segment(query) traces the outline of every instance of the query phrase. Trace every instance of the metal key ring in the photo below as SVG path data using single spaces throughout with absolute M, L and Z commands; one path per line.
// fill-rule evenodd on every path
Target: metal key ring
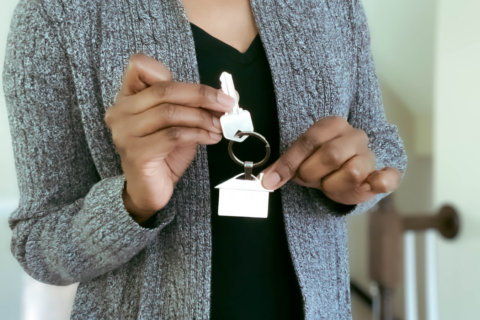
M 261 135 L 255 132 L 251 131 L 240 131 L 235 134 L 235 136 L 241 137 L 240 138 L 246 135 L 249 136 L 253 136 L 265 143 L 266 153 L 266 155 L 264 159 L 259 162 L 253 164 L 253 168 L 261 166 L 265 164 L 268 160 L 270 156 L 271 151 L 270 146 L 267 140 Z M 234 155 L 233 150 L 233 145 L 235 141 L 231 140 L 229 143 L 228 147 L 228 151 L 230 156 L 234 162 L 242 166 L 245 166 L 245 162 L 244 162 L 240 160 Z

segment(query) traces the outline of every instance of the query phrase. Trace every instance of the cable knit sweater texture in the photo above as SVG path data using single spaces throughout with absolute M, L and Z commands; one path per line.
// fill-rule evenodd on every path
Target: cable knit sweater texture
M 106 109 L 114 103 L 129 57 L 136 52 L 143 52 L 167 65 L 177 81 L 200 83 L 191 28 L 180 0 L 20 0 L 12 21 L 5 62 L 4 85 L 21 196 L 19 207 L 11 216 L 9 221 L 13 232 L 11 247 L 13 254 L 27 273 L 42 282 L 63 286 L 80 281 L 71 319 L 208 319 L 210 306 L 211 250 L 210 195 L 206 148 L 199 145 L 197 156 L 176 187 L 172 198 L 166 207 L 157 213 L 155 223 L 149 228 L 143 228 L 133 221 L 125 209 L 121 197 L 124 181 L 120 161 L 103 118 Z M 371 53 L 368 27 L 360 0 L 250 0 L 255 20 L 270 63 L 278 107 L 282 153 L 313 123 L 326 116 L 338 115 L 347 118 L 352 126 L 363 129 L 369 136 L 371 150 L 376 154 L 378 169 L 389 165 L 405 171 L 406 156 L 396 128 L 386 122 Z M 346 215 L 364 212 L 383 196 L 356 207 L 341 206 L 326 198 L 320 191 L 299 186 L 289 182 L 281 190 L 288 243 L 302 292 L 306 319 L 351 319 Z

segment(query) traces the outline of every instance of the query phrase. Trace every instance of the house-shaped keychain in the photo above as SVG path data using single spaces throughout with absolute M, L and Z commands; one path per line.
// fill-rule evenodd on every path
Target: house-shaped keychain
M 259 178 L 252 175 L 252 180 L 237 179 L 244 174 L 242 173 L 223 183 L 214 188 L 220 189 L 218 215 L 221 216 L 250 217 L 259 218 L 267 218 L 268 212 L 269 193 L 274 191 L 266 189 L 262 186 L 261 181 L 263 174 L 260 174 Z

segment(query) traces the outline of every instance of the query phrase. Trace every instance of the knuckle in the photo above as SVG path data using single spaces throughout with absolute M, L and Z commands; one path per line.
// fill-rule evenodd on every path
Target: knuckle
M 322 124 L 332 124 L 335 126 L 341 126 L 348 125 L 348 123 L 346 119 L 340 116 L 329 116 L 319 120 L 317 123 Z
M 367 146 L 369 142 L 369 139 L 367 134 L 363 130 L 359 129 L 352 129 L 354 130 L 354 134 L 359 140 L 362 144 Z
M 357 168 L 353 166 L 350 166 L 346 168 L 346 172 L 347 178 L 350 182 L 356 185 L 359 185 L 362 181 L 363 183 L 363 176 L 364 176 L 361 171 Z
M 377 182 L 375 188 L 377 192 L 382 193 L 387 193 L 389 189 L 388 183 L 386 179 L 382 177 Z
M 347 120 L 344 118 L 340 116 L 334 116 L 333 115 L 332 120 L 335 125 L 336 126 L 340 128 L 345 128 L 350 126 Z
M 322 127 L 327 127 L 336 132 L 340 133 L 346 131 L 351 128 L 352 128 L 346 119 L 340 116 L 331 116 L 323 118 L 316 122 L 314 126 L 321 128 Z
M 161 82 L 154 85 L 153 88 L 154 93 L 158 98 L 165 99 L 169 97 L 175 89 L 175 82 L 171 81 L 167 82 Z
M 144 58 L 144 54 L 140 53 L 136 53 L 132 55 L 129 60 L 128 67 L 130 69 L 137 69 L 139 65 Z
M 341 166 L 343 164 L 342 153 L 341 147 L 335 144 L 331 143 L 328 143 L 323 146 L 322 146 L 324 153 L 324 163 L 329 166 L 337 168 Z
M 365 156 L 369 161 L 373 170 L 376 166 L 376 157 L 374 153 L 369 149 L 367 149 L 366 153 L 365 151 Z
M 126 133 L 122 130 L 117 130 L 119 129 L 115 127 L 112 131 L 112 139 L 116 146 L 117 144 L 121 146 L 128 137 Z
M 127 137 L 120 131 L 116 130 L 113 130 L 112 133 L 112 139 L 115 146 L 122 149 L 124 148 Z
M 216 90 L 206 85 L 201 84 L 198 88 L 198 93 L 201 98 L 206 99 L 212 100 L 216 101 L 216 97 L 217 97 L 216 93 L 213 91 Z
M 199 123 L 209 124 L 213 122 L 212 117 L 209 113 L 201 110 L 197 110 L 198 112 L 197 114 Z
M 169 139 L 173 141 L 178 141 L 181 139 L 182 133 L 183 130 L 179 127 L 173 127 L 168 129 L 167 128 L 166 134 L 168 138 Z
M 284 159 L 279 167 L 279 168 L 278 172 L 282 179 L 282 180 L 291 178 L 291 177 L 295 175 L 296 169 L 296 168 L 294 164 L 291 160 L 287 159 Z
M 206 85 L 201 84 L 200 86 L 199 84 L 198 90 L 198 94 L 201 96 L 206 97 L 208 94 L 208 89 Z
M 194 128 L 191 132 L 191 136 L 193 136 L 195 140 L 196 143 L 199 143 L 202 138 L 206 133 L 204 130 L 198 128 Z
M 121 144 L 121 140 L 123 139 L 120 139 L 118 133 L 115 132 L 117 131 L 112 131 L 112 138 L 113 142 L 115 145 L 115 146 L 119 147 Z
M 136 53 L 132 55 L 130 59 L 131 62 L 137 62 L 143 59 L 144 58 L 144 54 L 142 53 Z
M 107 126 L 110 130 L 113 122 L 113 113 L 112 108 L 107 109 L 104 116 L 104 120 Z
M 312 183 L 318 180 L 316 178 L 315 176 L 311 174 L 312 173 L 304 168 L 305 167 L 300 166 L 296 173 L 297 177 L 302 181 L 306 183 Z
M 301 145 L 307 153 L 310 153 L 314 151 L 318 145 L 318 139 L 312 134 L 305 134 L 307 133 L 300 135 L 300 139 Z
M 175 106 L 171 104 L 164 104 L 160 110 L 161 110 L 161 116 L 167 123 L 171 123 L 174 120 L 177 110 L 176 106 Z

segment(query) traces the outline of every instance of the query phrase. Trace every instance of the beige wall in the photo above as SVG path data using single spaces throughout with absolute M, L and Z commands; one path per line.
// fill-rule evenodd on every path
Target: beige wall
M 372 47 L 378 74 L 384 90 L 389 90 L 388 95 L 396 100 L 394 104 L 386 104 L 386 108 L 391 110 L 405 107 L 413 116 L 408 123 L 394 117 L 390 120 L 396 122 L 401 127 L 407 126 L 415 138 L 410 141 L 411 156 L 413 151 L 416 155 L 431 155 L 431 114 L 433 102 L 433 93 L 435 25 L 437 0 L 424 0 L 420 1 L 410 0 L 396 1 L 374 0 L 363 0 L 371 29 Z
M 457 207 L 461 215 L 461 233 L 456 241 L 449 242 L 437 237 L 438 289 L 439 314 L 441 320 L 458 319 L 480 319 L 480 199 L 479 192 L 480 172 L 479 168 L 480 154 L 480 126 L 478 122 L 480 117 L 480 1 L 458 0 L 459 1 L 439 0 L 436 70 L 434 132 L 435 141 L 434 146 L 434 202 L 438 206 L 448 201 Z

